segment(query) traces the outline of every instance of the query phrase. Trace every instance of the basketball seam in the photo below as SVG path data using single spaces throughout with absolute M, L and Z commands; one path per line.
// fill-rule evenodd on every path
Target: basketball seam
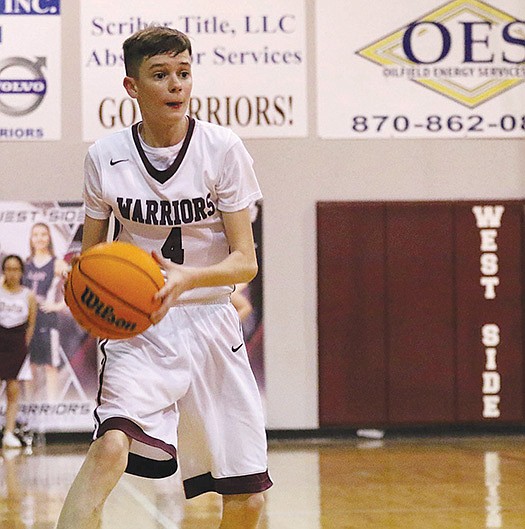
M 155 280 L 148 272 L 148 271 L 129 260 L 122 257 L 110 254 L 95 254 L 93 255 L 88 255 L 82 256 L 79 260 L 79 265 L 82 260 L 86 261 L 90 259 L 95 259 L 99 258 L 103 256 L 105 260 L 106 259 L 111 259 L 119 262 L 128 264 L 135 269 L 143 273 L 153 284 L 158 290 L 160 288 Z M 93 280 L 93 278 L 87 274 L 85 275 Z
M 81 265 L 82 257 L 78 263 L 78 268 L 81 273 L 98 287 L 106 293 L 115 296 L 116 294 L 108 289 L 102 285 L 95 279 L 87 273 L 81 269 Z M 150 314 L 144 311 L 132 304 L 124 300 L 119 297 L 119 301 L 123 304 L 135 310 L 141 314 L 149 318 Z M 130 262 L 124 259 L 116 259 L 116 260 L 128 263 Z M 133 265 L 137 270 L 144 271 L 143 269 L 135 265 Z M 153 282 L 154 282 L 152 278 L 148 274 L 144 274 Z M 157 288 L 159 287 L 154 283 Z

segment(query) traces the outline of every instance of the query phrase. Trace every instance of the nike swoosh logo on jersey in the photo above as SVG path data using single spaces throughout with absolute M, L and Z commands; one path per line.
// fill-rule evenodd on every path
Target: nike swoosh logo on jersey
M 240 345 L 236 347 L 232 346 L 231 348 L 232 352 L 237 352 L 243 345 L 243 343 L 240 344 Z
M 111 159 L 109 163 L 110 163 L 110 166 L 113 166 L 120 163 L 125 162 L 130 160 L 128 159 L 123 159 L 115 160 Z

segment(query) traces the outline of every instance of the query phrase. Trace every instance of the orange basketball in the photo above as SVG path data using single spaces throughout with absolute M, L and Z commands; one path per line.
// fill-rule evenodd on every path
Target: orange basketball
M 119 339 L 132 337 L 144 331 L 151 325 L 150 314 L 159 307 L 160 301 L 154 299 L 154 294 L 164 285 L 164 279 L 159 266 L 147 252 L 131 244 L 123 242 L 100 243 L 84 252 L 75 263 L 69 275 L 65 290 L 65 300 L 77 322 L 91 334 L 101 338 Z

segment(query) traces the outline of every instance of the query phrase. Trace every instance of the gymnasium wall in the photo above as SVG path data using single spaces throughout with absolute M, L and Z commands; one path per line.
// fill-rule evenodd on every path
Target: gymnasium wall
M 245 142 L 253 157 L 264 194 L 264 291 L 266 398 L 268 427 L 272 429 L 314 429 L 319 427 L 318 329 L 317 202 L 327 202 L 459 202 L 463 201 L 495 204 L 499 201 L 519 201 L 525 198 L 525 152 L 523 139 L 406 139 L 320 140 L 317 135 L 317 99 L 332 97 L 331 93 L 316 93 L 316 46 L 314 0 L 306 0 L 308 131 L 306 138 L 276 139 L 250 139 Z M 63 92 L 62 138 L 59 142 L 0 143 L 0 196 L 2 200 L 77 200 L 81 198 L 82 164 L 88 144 L 82 141 L 80 103 L 77 80 L 80 76 L 80 39 L 78 30 L 79 0 L 66 0 L 62 6 Z M 364 236 L 379 237 L 374 228 L 361 220 Z M 451 332 L 446 337 L 445 354 L 450 356 Z M 369 276 L 371 291 L 380 296 L 375 280 Z M 445 223 L 452 224 L 448 212 L 441 211 Z M 373 416 L 380 421 L 382 411 L 378 408 Z M 443 413 L 450 413 L 450 403 L 446 404 Z M 435 234 L 440 237 L 445 237 L 441 228 Z M 375 273 L 381 278 L 384 271 L 379 269 Z M 372 340 L 378 340 L 378 335 L 372 333 Z

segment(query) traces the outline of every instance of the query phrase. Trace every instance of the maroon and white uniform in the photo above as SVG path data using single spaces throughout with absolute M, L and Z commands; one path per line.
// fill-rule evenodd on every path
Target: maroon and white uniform
M 249 364 L 238 316 L 229 299 L 233 286 L 191 289 L 183 294 L 162 321 L 138 336 L 128 340 L 104 340 L 99 344 L 104 355 L 98 405 L 95 411 L 95 438 L 110 429 L 122 430 L 133 438 L 127 471 L 141 476 L 164 477 L 176 472 L 178 456 L 187 498 L 209 491 L 225 494 L 260 492 L 272 486 L 267 470 L 264 418 L 257 386 Z M 108 219 L 112 213 L 116 220 L 116 238 L 158 253 L 178 264 L 199 267 L 215 264 L 227 257 L 229 250 L 221 213 L 240 211 L 262 197 L 252 166 L 252 160 L 240 139 L 231 130 L 190 118 L 187 135 L 180 144 L 165 148 L 152 148 L 143 143 L 139 133 L 140 123 L 101 139 L 90 147 L 85 164 L 85 202 L 87 215 L 95 219 Z
M 12 292 L 6 289 L 4 285 L 0 284 L 0 380 L 16 380 L 20 370 L 27 355 L 27 347 L 25 342 L 26 328 L 29 315 L 29 299 L 31 292 L 28 288 L 23 287 L 17 292 Z

